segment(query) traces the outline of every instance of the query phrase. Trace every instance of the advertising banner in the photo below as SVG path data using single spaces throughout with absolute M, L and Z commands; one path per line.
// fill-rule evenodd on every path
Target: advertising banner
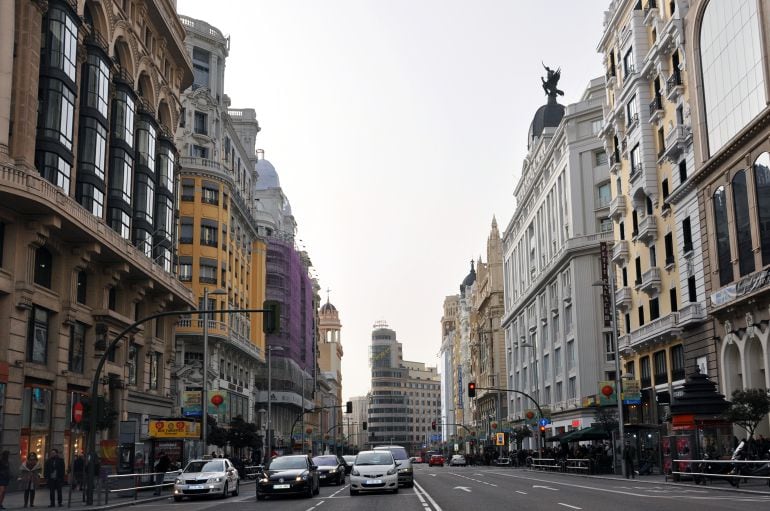
M 504 446 L 505 444 L 505 434 L 503 433 L 497 433 L 496 436 L 496 446 Z
M 226 391 L 210 390 L 207 392 L 208 402 L 208 407 L 207 405 L 208 414 L 218 418 L 223 417 L 226 413 L 228 405 L 228 394 Z
M 602 289 L 603 316 L 604 320 L 604 327 L 611 327 L 612 310 L 611 305 L 611 293 L 609 287 L 608 262 L 609 258 L 608 250 L 608 246 L 606 242 L 600 242 L 600 259 L 601 267 Z
M 599 405 L 602 406 L 617 405 L 616 385 L 616 381 L 599 381 Z
M 185 417 L 201 417 L 201 409 L 202 411 L 201 403 L 202 391 L 182 391 L 182 415 Z
M 624 404 L 641 404 L 641 384 L 639 380 L 623 380 L 623 386 L 622 399 Z
M 149 424 L 149 436 L 153 438 L 200 438 L 200 423 L 195 421 L 183 420 L 160 420 L 150 419 Z

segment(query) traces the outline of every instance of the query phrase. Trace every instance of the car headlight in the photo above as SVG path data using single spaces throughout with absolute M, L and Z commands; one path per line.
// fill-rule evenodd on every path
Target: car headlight
M 397 473 L 397 469 L 395 467 L 387 471 L 387 475 L 393 475 Z
M 309 474 L 306 472 L 304 472 L 296 477 L 296 481 L 308 480 Z
M 337 471 L 337 469 L 335 468 L 333 468 L 328 472 L 332 473 L 336 473 Z
M 262 478 L 258 480 L 260 481 L 258 482 L 263 483 L 267 483 L 269 482 L 269 478 L 265 477 Z
M 412 469 L 408 468 L 403 468 L 398 470 L 400 471 L 398 472 L 403 473 L 407 473 L 412 471 Z
M 179 478 L 175 479 L 175 484 L 183 484 L 183 480 Z
M 207 482 L 210 483 L 216 483 L 221 482 L 225 479 L 223 477 L 219 476 L 215 477 L 209 478 Z
M 356 476 L 360 476 L 360 473 L 355 468 L 351 470 L 351 475 Z

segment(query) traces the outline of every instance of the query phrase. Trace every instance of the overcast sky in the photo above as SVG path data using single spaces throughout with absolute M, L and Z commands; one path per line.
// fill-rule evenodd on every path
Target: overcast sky
M 604 74 L 596 49 L 608 0 L 554 0 L 533 2 L 521 0 L 178 0 L 178 12 L 210 23 L 232 38 L 224 86 L 234 108 L 254 107 L 262 130 L 256 142 L 277 170 L 299 226 L 298 243 L 309 251 L 326 301 L 326 288 L 343 322 L 343 397 L 366 394 L 370 387 L 368 352 L 373 322 L 384 319 L 397 333 L 406 358 L 437 366 L 443 300 L 446 295 L 456 294 L 473 258 L 484 257 L 492 217 L 496 216 L 502 234 L 514 210 L 513 190 L 526 152 L 527 131 L 535 110 L 546 102 L 539 78 L 545 74 L 540 62 L 562 69 L 563 104 L 577 101 L 591 78 Z

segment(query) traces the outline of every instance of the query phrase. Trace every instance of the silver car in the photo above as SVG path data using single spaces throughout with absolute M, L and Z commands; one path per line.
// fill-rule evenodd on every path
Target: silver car
M 389 450 L 375 450 L 373 451 L 361 451 L 357 456 L 350 475 L 350 495 L 354 496 L 364 491 L 390 491 L 398 494 L 399 476 L 398 469 L 400 462 L 396 461 Z
M 174 483 L 174 500 L 178 502 L 185 496 L 191 497 L 207 495 L 215 495 L 225 498 L 230 494 L 237 496 L 239 492 L 239 473 L 228 459 L 208 459 L 192 460 L 177 476 Z

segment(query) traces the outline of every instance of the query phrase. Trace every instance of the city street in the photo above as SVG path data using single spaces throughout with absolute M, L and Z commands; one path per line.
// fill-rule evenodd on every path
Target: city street
M 240 496 L 223 500 L 198 500 L 175 503 L 170 499 L 137 506 L 143 511 L 151 511 L 177 506 L 186 510 L 228 509 L 232 511 L 262 507 L 283 511 L 352 511 L 364 508 L 368 511 L 470 511 L 516 509 L 539 510 L 577 510 L 606 511 L 657 510 L 741 510 L 766 509 L 770 501 L 770 493 L 763 495 L 722 490 L 727 487 L 714 485 L 716 489 L 692 485 L 659 484 L 649 479 L 629 480 L 613 480 L 552 473 L 532 472 L 521 469 L 502 469 L 490 467 L 437 467 L 417 466 L 415 470 L 416 482 L 414 489 L 401 489 L 398 494 L 372 494 L 350 497 L 348 486 L 321 487 L 321 494 L 311 499 L 288 497 L 256 502 L 252 485 L 244 486 Z

